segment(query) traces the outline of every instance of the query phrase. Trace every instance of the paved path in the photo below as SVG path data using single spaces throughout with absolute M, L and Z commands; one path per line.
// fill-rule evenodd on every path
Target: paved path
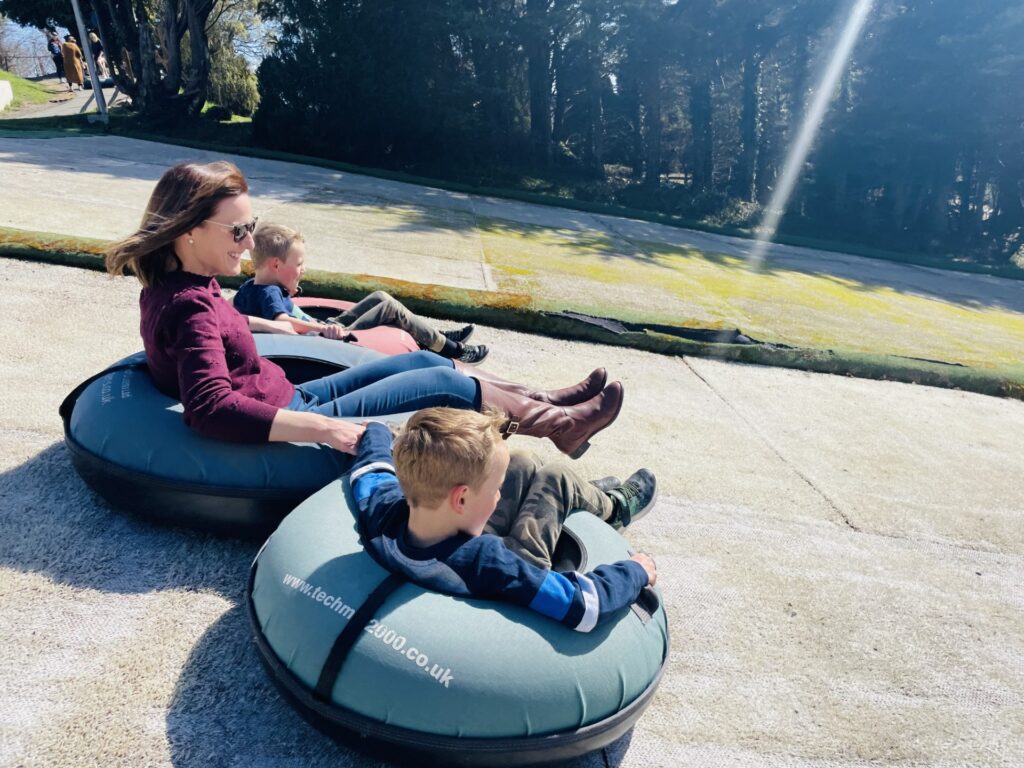
M 481 328 L 479 338 L 494 347 L 488 369 L 548 386 L 560 385 L 602 363 L 624 381 L 628 395 L 622 415 L 576 466 L 590 477 L 649 465 L 661 478 L 662 498 L 654 511 L 627 534 L 632 545 L 655 554 L 674 643 L 666 677 L 650 709 L 626 738 L 571 768 L 733 768 L 866 768 L 870 766 L 1016 768 L 1024 763 L 1024 559 L 1024 403 L 958 392 L 650 354 Z M 0 638 L 0 766 L 377 766 L 312 731 L 278 696 L 257 659 L 242 607 L 245 576 L 256 546 L 155 527 L 111 510 L 77 478 L 63 445 L 57 405 L 72 386 L 107 363 L 139 348 L 136 283 L 83 270 L 0 260 L 6 328 L 0 343 Z M 534 440 L 532 446 L 551 459 L 554 450 Z
M 57 84 L 53 78 L 47 78 L 45 84 L 57 88 L 49 102 L 42 104 L 25 104 L 12 111 L 0 113 L 0 119 L 14 119 L 55 117 L 82 114 L 80 113 L 95 114 L 99 112 L 95 100 L 90 100 L 92 90 L 76 90 L 69 93 L 66 84 Z M 104 88 L 103 91 L 108 107 L 115 98 L 116 88 Z M 117 92 L 116 99 L 121 102 L 125 97 Z

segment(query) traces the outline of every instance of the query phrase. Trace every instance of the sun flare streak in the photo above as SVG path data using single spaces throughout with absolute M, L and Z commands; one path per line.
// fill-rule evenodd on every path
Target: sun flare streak
M 818 83 L 795 140 L 790 149 L 780 178 L 768 204 L 754 245 L 748 257 L 748 266 L 755 271 L 760 269 L 770 243 L 774 237 L 789 200 L 792 194 L 842 75 L 874 5 L 874 0 L 857 0 L 839 38 L 834 51 Z

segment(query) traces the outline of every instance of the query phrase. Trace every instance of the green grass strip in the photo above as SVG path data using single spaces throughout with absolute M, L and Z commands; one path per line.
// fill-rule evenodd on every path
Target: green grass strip
M 57 95 L 55 92 L 35 82 L 21 78 L 9 72 L 0 70 L 0 80 L 10 81 L 13 95 L 13 100 L 6 109 L 14 109 L 24 104 L 36 104 L 47 103 Z
M 546 314 L 528 295 L 457 288 L 371 276 L 308 270 L 303 277 L 304 293 L 317 297 L 356 301 L 375 290 L 386 290 L 416 313 L 457 321 L 472 322 L 528 333 L 631 348 L 671 356 L 694 356 L 721 360 L 932 386 L 1024 400 L 1024 369 L 981 370 L 973 367 L 918 360 L 891 355 L 808 348 L 785 348 L 772 345 L 740 345 L 698 342 L 652 331 L 617 334 L 579 322 Z M 107 241 L 34 232 L 0 227 L 0 256 L 105 271 L 102 254 Z M 226 287 L 238 287 L 244 276 L 219 280 Z
M 108 126 L 88 123 L 84 116 L 0 120 L 0 138 L 15 138 L 28 135 L 40 138 L 56 138 L 62 136 L 109 134 L 214 152 L 294 163 L 468 194 L 487 196 L 602 215 L 625 217 L 673 227 L 754 240 L 756 233 L 748 228 L 712 225 L 696 220 L 653 211 L 502 187 L 481 186 L 450 180 L 423 177 L 399 171 L 365 167 L 343 162 L 258 147 L 249 142 L 247 122 L 219 123 L 203 120 L 174 124 L 169 134 L 164 128 L 145 125 L 140 118 L 113 111 Z M 952 271 L 1024 280 L 1024 270 L 1011 264 L 1003 265 L 982 264 L 919 253 L 890 251 L 851 242 L 826 240 L 805 236 L 776 233 L 774 243 L 853 255 L 880 260 Z

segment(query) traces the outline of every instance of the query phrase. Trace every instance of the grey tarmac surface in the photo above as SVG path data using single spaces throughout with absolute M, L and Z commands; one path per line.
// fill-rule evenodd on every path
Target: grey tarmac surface
M 1011 767 L 1024 764 L 1024 567 L 1024 403 L 959 392 L 698 360 L 548 339 L 483 327 L 477 337 L 495 349 L 485 365 L 496 373 L 546 386 L 563 385 L 602 364 L 625 383 L 628 398 L 620 418 L 576 465 L 588 477 L 650 466 L 661 480 L 660 503 L 626 538 L 656 558 L 674 643 L 666 676 L 650 708 L 633 731 L 603 752 L 574 761 L 572 768 L 746 766 L 781 768 L 859 768 L 878 765 Z M 257 546 L 163 528 L 114 512 L 77 478 L 63 444 L 57 405 L 76 383 L 139 346 L 136 283 L 63 267 L 0 260 L 6 327 L 0 340 L 0 638 L 0 766 L 371 766 L 377 764 L 330 742 L 304 723 L 277 695 L 258 661 L 242 607 L 246 571 Z M 545 442 L 523 440 L 550 460 L 558 456 Z

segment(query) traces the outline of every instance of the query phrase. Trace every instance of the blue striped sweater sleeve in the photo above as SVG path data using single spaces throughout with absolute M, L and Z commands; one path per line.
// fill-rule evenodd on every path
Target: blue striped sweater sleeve
M 601 566 L 586 574 L 549 571 L 533 565 L 509 550 L 498 537 L 483 535 L 462 546 L 449 563 L 461 576 L 470 592 L 475 596 L 505 600 L 528 608 L 580 632 L 588 632 L 634 602 L 648 582 L 647 574 L 638 562 L 623 561 Z
M 377 511 L 384 512 L 376 502 L 385 500 L 392 501 L 398 490 L 398 482 L 394 469 L 391 450 L 392 440 L 392 433 L 386 425 L 372 421 L 367 426 L 358 444 L 356 456 L 350 475 L 351 490 L 357 504 L 359 516 L 375 534 L 384 521 L 378 519 Z

